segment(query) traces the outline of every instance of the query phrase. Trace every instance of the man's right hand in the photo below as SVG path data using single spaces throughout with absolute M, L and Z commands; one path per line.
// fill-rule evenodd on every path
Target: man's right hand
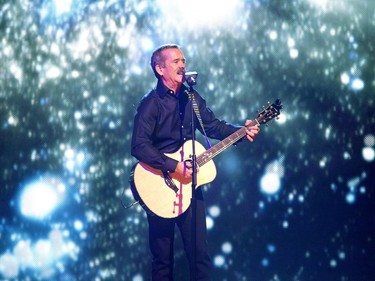
M 192 178 L 192 174 L 193 170 L 190 164 L 191 163 L 179 162 L 178 163 L 176 167 L 175 172 L 176 173 L 180 175 L 185 178 Z M 197 168 L 197 173 L 199 170 L 197 166 Z

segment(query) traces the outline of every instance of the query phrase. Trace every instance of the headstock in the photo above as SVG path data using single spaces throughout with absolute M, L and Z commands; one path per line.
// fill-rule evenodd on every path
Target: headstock
M 259 114 L 258 112 L 258 116 L 256 119 L 259 124 L 265 124 L 270 121 L 274 118 L 280 115 L 280 111 L 282 108 L 283 107 L 281 102 L 280 99 L 276 99 L 272 105 L 269 101 L 267 108 L 263 107 L 263 109 Z

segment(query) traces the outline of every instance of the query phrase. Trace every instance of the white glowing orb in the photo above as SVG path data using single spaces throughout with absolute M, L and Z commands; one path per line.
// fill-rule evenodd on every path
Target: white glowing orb
M 228 254 L 229 254 L 233 251 L 233 247 L 231 243 L 230 242 L 226 242 L 224 243 L 223 243 L 221 248 L 223 252 L 223 253 Z
M 17 126 L 19 122 L 18 118 L 14 116 L 10 116 L 8 119 L 8 124 L 12 126 Z
M 83 228 L 83 224 L 80 220 L 76 220 L 74 223 L 74 227 L 77 231 L 81 231 Z
M 57 181 L 46 179 L 48 180 L 39 180 L 31 183 L 25 187 L 20 199 L 20 209 L 22 214 L 27 217 L 38 219 L 42 219 L 51 214 L 56 208 L 62 200 L 62 193 L 61 182 L 55 182 Z
M 14 62 L 12 63 L 11 64 L 9 69 L 10 71 L 17 80 L 21 81 L 23 77 L 23 72 L 21 67 Z
M 287 115 L 285 113 L 281 112 L 279 116 L 277 118 L 277 123 L 281 124 L 285 124 L 287 120 Z
M 225 257 L 221 255 L 217 255 L 216 257 L 215 255 L 214 261 L 214 265 L 217 267 L 221 267 L 225 265 Z
M 375 157 L 375 152 L 374 148 L 370 147 L 364 147 L 362 150 L 362 156 L 365 161 L 370 162 L 374 161 Z
M 67 13 L 69 12 L 71 8 L 72 0 L 55 0 L 54 2 L 57 14 L 62 14 Z
M 291 50 L 290 48 L 289 54 L 292 59 L 296 59 L 298 57 L 299 53 L 298 49 L 294 48 L 292 48 Z
M 206 223 L 208 231 L 209 230 L 213 229 L 214 225 L 214 221 L 211 217 L 207 216 L 206 219 Z
M 262 192 L 271 195 L 277 193 L 280 189 L 281 184 L 279 175 L 275 173 L 266 173 L 261 179 L 260 183 L 261 189 Z
M 350 88 L 355 91 L 358 91 L 363 90 L 363 89 L 365 85 L 363 80 L 359 78 L 355 78 L 351 81 L 350 86 Z
M 347 85 L 348 85 L 350 81 L 350 77 L 348 73 L 344 72 L 346 73 L 342 73 L 340 77 L 341 81 L 342 84 Z
M 194 31 L 201 31 L 201 30 L 220 25 L 225 26 L 232 23 L 238 22 L 238 18 L 242 15 L 241 6 L 242 1 L 238 0 L 225 1 L 209 0 L 202 1 L 198 0 L 182 1 L 184 0 L 157 0 L 156 2 L 160 9 L 162 14 L 163 26 L 168 21 L 168 25 L 185 30 Z
M 273 41 L 277 39 L 278 37 L 278 33 L 275 31 L 271 31 L 269 34 L 270 39 Z
M 356 200 L 356 197 L 354 193 L 348 193 L 345 198 L 347 203 L 350 204 L 354 204 Z
M 289 48 L 291 48 L 295 47 L 295 40 L 293 38 L 289 38 L 287 41 L 287 44 Z
M 211 206 L 208 210 L 209 214 L 213 217 L 218 217 L 220 214 L 220 208 L 217 206 Z
M 61 76 L 63 72 L 58 66 L 55 66 L 51 65 L 46 67 L 45 77 L 48 79 L 55 79 Z
M 138 274 L 134 276 L 132 280 L 133 281 L 144 281 L 144 280 L 141 274 Z

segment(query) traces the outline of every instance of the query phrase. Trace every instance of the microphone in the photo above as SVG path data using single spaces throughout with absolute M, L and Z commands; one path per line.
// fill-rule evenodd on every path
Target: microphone
M 196 79 L 198 75 L 199 74 L 195 71 L 186 71 L 184 74 L 184 78 L 185 80 L 188 84 L 190 86 L 196 85 Z

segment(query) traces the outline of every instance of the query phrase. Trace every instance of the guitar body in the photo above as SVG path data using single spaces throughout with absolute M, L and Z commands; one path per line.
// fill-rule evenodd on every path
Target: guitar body
M 131 189 L 135 199 L 140 201 L 141 205 L 148 211 L 158 216 L 165 218 L 172 218 L 177 217 L 186 211 L 191 204 L 192 192 L 191 179 L 188 180 L 174 173 L 168 174 L 174 183 L 176 190 L 167 184 L 163 172 L 148 165 L 142 162 L 138 162 L 133 169 L 130 181 L 131 185 Z M 214 180 L 216 176 L 216 168 L 214 162 L 210 159 L 204 166 L 200 167 L 197 176 L 197 183 L 196 188 L 202 185 L 210 182 Z M 192 141 L 188 140 L 177 152 L 165 155 L 178 161 L 190 160 L 192 153 Z M 206 152 L 205 148 L 199 142 L 195 142 L 195 150 L 196 155 Z

